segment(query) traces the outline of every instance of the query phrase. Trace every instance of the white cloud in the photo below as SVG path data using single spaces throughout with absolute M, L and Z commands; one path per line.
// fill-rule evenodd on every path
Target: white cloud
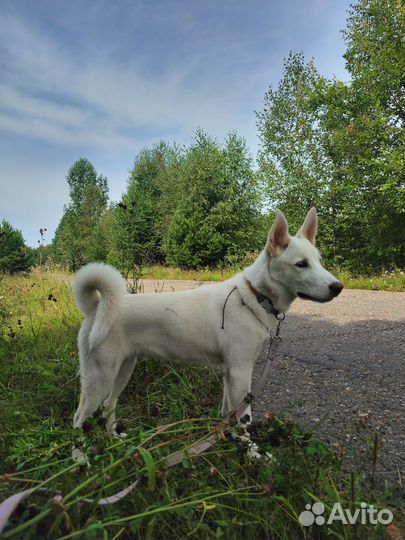
M 316 26 L 317 18 L 323 14 L 326 26 L 334 23 L 327 22 L 324 1 L 312 2 L 312 9 L 306 9 L 295 2 L 290 6 L 261 7 L 264 19 L 273 13 L 276 20 L 269 20 L 269 27 L 263 26 L 265 36 L 257 36 L 244 18 L 248 13 L 246 6 L 230 4 L 227 8 L 232 21 L 221 31 L 216 20 L 214 29 L 178 6 L 167 23 L 182 29 L 183 40 L 190 35 L 196 37 L 187 52 L 187 42 L 176 45 L 186 52 L 174 63 L 171 56 L 170 69 L 153 70 L 147 62 L 144 51 L 126 50 L 125 58 L 115 51 L 90 40 L 77 56 L 62 40 L 40 31 L 34 24 L 29 25 L 14 15 L 0 14 L 1 42 L 0 68 L 3 74 L 0 90 L 0 129 L 63 145 L 88 145 L 103 149 L 132 148 L 146 144 L 145 140 L 157 140 L 162 137 L 185 139 L 199 126 L 214 134 L 223 134 L 229 129 L 243 129 L 248 115 L 250 124 L 254 123 L 254 111 L 270 82 L 279 74 L 283 56 L 287 55 L 290 48 L 301 48 L 302 36 L 308 28 Z M 325 29 L 318 36 L 332 35 Z M 165 50 L 159 50 L 158 55 L 165 57 Z
M 0 217 L 8 217 L 14 226 L 21 228 L 31 244 L 35 246 L 39 227 L 47 227 L 51 238 L 68 196 L 65 179 L 68 167 L 80 156 L 88 157 L 100 173 L 107 174 L 110 182 L 112 198 L 117 199 L 124 188 L 133 159 L 142 146 L 150 145 L 162 138 L 187 143 L 197 126 L 220 138 L 230 129 L 235 129 L 246 138 L 253 154 L 257 148 L 257 132 L 253 109 L 261 109 L 264 91 L 281 76 L 282 58 L 293 48 L 315 56 L 315 62 L 327 76 L 342 71 L 342 62 L 339 58 L 342 45 L 337 29 L 345 24 L 334 19 L 334 10 L 343 18 L 341 4 L 312 0 L 308 5 L 297 0 L 282 4 L 265 0 L 251 4 L 229 0 L 222 3 L 207 4 L 174 1 L 169 9 L 164 1 L 156 8 L 149 3 L 121 1 L 116 7 L 119 18 L 130 17 L 122 36 L 107 16 L 114 7 L 112 1 L 89 3 L 80 24 L 75 25 L 78 3 L 55 3 L 51 1 L 35 8 L 36 17 L 30 17 L 28 10 L 15 15 L 21 7 L 10 11 L 0 9 L 0 133 L 4 156 L 0 163 Z M 109 34 L 103 42 L 103 32 L 96 33 L 92 25 L 95 15 Z M 138 32 L 148 45 L 139 51 L 132 38 L 132 32 Z M 164 47 L 159 42 L 158 30 L 163 32 Z M 50 29 L 44 25 L 55 23 Z
M 55 42 L 51 42 L 47 36 L 37 34 L 14 17 L 3 17 L 0 24 L 3 30 L 3 73 L 8 74 L 0 88 L 1 107 L 0 129 L 31 136 L 54 143 L 79 145 L 83 143 L 106 148 L 128 146 L 132 147 L 154 133 L 156 141 L 162 132 L 170 132 L 184 137 L 200 125 L 215 133 L 234 126 L 235 109 L 247 91 L 246 85 L 233 89 L 233 100 L 210 85 L 210 81 L 190 83 L 197 59 L 179 66 L 176 70 L 164 75 L 146 73 L 135 58 L 118 66 L 109 58 L 95 55 L 89 60 L 84 50 L 82 60 L 79 64 Z

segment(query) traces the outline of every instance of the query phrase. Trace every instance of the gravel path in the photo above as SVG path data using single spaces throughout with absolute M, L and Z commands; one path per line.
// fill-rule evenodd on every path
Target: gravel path
M 404 294 L 382 291 L 344 290 L 340 296 L 331 303 L 321 304 L 299 301 L 294 303 L 282 326 L 282 343 L 270 379 L 267 384 L 263 395 L 259 397 L 255 405 L 256 413 L 260 415 L 268 411 L 285 412 L 303 426 L 313 429 L 342 455 L 349 469 L 371 470 L 373 441 L 376 433 L 378 437 L 378 455 L 377 474 L 381 478 L 405 487 L 405 371 Z M 258 379 L 263 368 L 264 358 L 257 363 L 254 378 Z
M 380 478 L 394 483 L 400 487 L 405 487 L 405 343 L 404 321 L 405 294 L 395 292 L 358 290 L 344 290 L 338 298 L 328 304 L 318 304 L 298 300 L 293 305 L 282 325 L 281 332 L 283 340 L 270 378 L 262 395 L 257 398 L 254 405 L 254 413 L 257 417 L 269 412 L 286 412 L 302 426 L 313 429 L 343 457 L 348 468 L 371 469 L 373 440 L 378 433 L 378 457 L 377 473 Z M 203 282 L 144 280 L 145 291 L 162 290 L 175 291 L 202 286 Z M 253 387 L 264 367 L 263 357 L 256 364 Z

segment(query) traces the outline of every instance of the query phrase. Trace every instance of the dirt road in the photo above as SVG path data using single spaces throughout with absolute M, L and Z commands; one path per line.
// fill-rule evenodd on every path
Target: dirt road
M 338 298 L 329 304 L 317 304 L 300 301 L 294 303 L 283 324 L 282 331 L 283 342 L 279 350 L 281 354 L 275 363 L 273 373 L 266 386 L 265 393 L 256 401 L 256 412 L 262 414 L 268 411 L 284 411 L 303 425 L 314 429 L 326 441 L 344 454 L 345 462 L 350 469 L 358 468 L 371 470 L 373 441 L 377 432 L 378 440 L 378 457 L 377 475 L 405 488 L 405 341 L 404 322 L 405 294 L 382 291 L 345 290 Z M 263 360 L 259 360 L 256 367 L 256 379 L 263 367 Z
M 298 300 L 293 305 L 282 326 L 283 341 L 271 376 L 262 395 L 256 399 L 254 409 L 256 416 L 271 412 L 285 412 L 304 426 L 312 428 L 327 442 L 343 453 L 348 467 L 371 468 L 372 442 L 377 432 L 379 453 L 377 475 L 405 488 L 405 341 L 404 322 L 405 294 L 383 291 L 345 290 L 332 303 L 318 304 Z M 144 280 L 144 291 L 176 291 L 202 286 L 202 282 Z M 258 359 L 254 375 L 254 381 L 259 378 L 265 359 Z

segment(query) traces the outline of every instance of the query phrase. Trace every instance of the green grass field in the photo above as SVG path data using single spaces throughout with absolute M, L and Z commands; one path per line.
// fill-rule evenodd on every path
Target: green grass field
M 291 420 L 272 416 L 252 427 L 252 436 L 261 449 L 274 455 L 270 462 L 249 463 L 241 446 L 223 437 L 206 453 L 167 469 L 164 462 L 166 456 L 205 438 L 220 426 L 221 381 L 218 372 L 196 367 L 184 367 L 151 359 L 138 364 L 132 381 L 122 396 L 118 413 L 129 434 L 123 441 L 108 438 L 96 418 L 91 424 L 93 428 L 84 435 L 73 430 L 70 425 L 80 395 L 76 336 L 82 318 L 74 304 L 68 276 L 37 270 L 27 277 L 0 277 L 0 501 L 23 489 L 36 488 L 36 492 L 18 507 L 3 534 L 4 538 L 162 539 L 187 538 L 193 539 L 324 538 L 389 538 L 387 527 L 380 525 L 360 525 L 345 527 L 338 523 L 319 528 L 317 524 L 305 529 L 297 519 L 307 503 L 320 499 L 328 509 L 338 500 L 348 508 L 358 507 L 363 500 L 392 509 L 397 523 L 403 518 L 389 486 L 373 486 L 372 468 L 369 460 L 363 472 L 351 477 L 342 471 L 339 458 L 309 433 L 303 433 Z M 123 490 L 138 478 L 138 484 L 130 494 L 115 504 L 100 507 L 95 501 Z M 78 466 L 71 461 L 72 444 L 83 445 L 90 461 L 87 465 Z M 42 487 L 63 494 L 62 501 L 56 500 Z

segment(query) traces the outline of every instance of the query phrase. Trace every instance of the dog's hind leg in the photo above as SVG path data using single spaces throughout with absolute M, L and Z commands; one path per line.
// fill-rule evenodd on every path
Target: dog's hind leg
M 107 398 L 103 404 L 104 410 L 103 415 L 107 420 L 106 427 L 108 432 L 112 435 L 122 437 L 126 435 L 123 433 L 119 433 L 115 430 L 117 426 L 116 421 L 115 410 L 117 402 L 119 396 L 126 386 L 132 374 L 137 361 L 137 357 L 127 357 L 123 362 L 115 379 L 111 390 Z
M 111 391 L 117 368 L 114 364 L 111 364 L 107 361 L 103 362 L 90 354 L 85 360 L 83 368 L 81 371 L 81 393 L 79 405 L 74 417 L 73 428 L 81 428 L 86 419 L 94 413 Z

